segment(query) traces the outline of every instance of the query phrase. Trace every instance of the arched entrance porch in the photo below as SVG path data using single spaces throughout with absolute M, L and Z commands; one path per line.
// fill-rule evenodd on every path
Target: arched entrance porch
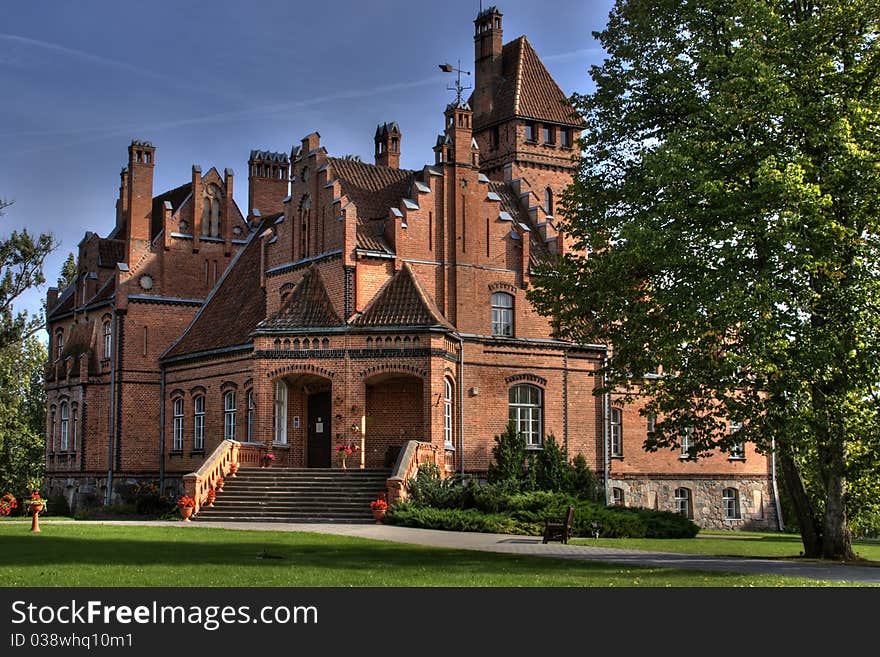
M 425 423 L 426 414 L 425 407 L 426 381 L 424 376 L 413 371 L 398 371 L 392 370 L 373 374 L 364 379 L 366 405 L 365 410 L 364 435 L 365 467 L 392 468 L 400 450 L 408 440 L 428 440 L 429 431 Z

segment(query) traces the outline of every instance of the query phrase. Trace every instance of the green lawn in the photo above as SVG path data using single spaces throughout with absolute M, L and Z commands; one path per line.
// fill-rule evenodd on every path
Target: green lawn
M 721 556 L 734 556 L 768 558 L 798 558 L 802 554 L 803 546 L 799 535 L 791 534 L 727 531 L 701 531 L 698 537 L 693 539 L 593 539 L 583 538 L 571 539 L 573 544 L 668 552 Z M 854 550 L 860 559 L 876 562 L 880 565 L 880 541 L 855 541 Z
M 528 557 L 442 549 L 328 535 L 293 532 L 240 531 L 191 527 L 110 526 L 94 524 L 64 525 L 41 522 L 42 533 L 32 535 L 26 523 L 0 522 L 0 585 L 7 586 L 349 586 L 456 586 L 468 587 L 505 586 L 517 587 L 736 586 L 813 586 L 829 584 L 776 576 L 740 575 L 619 566 L 536 557 Z

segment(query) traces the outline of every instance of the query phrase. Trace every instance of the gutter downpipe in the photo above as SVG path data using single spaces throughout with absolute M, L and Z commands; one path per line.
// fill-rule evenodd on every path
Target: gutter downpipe
M 110 403 L 108 453 L 108 462 L 107 489 L 105 497 L 105 506 L 110 506 L 112 494 L 113 476 L 113 456 L 115 437 L 116 416 L 118 411 L 115 391 L 116 387 L 116 370 L 117 352 L 119 348 L 118 341 L 118 314 L 114 312 L 113 317 L 112 336 L 114 351 L 111 358 Z
M 159 491 L 161 495 L 164 490 L 164 478 L 165 474 L 164 459 L 165 418 L 165 403 L 166 375 L 166 370 L 164 364 L 160 364 L 160 398 L 159 421 Z
M 603 395 L 603 416 L 602 420 L 603 432 L 603 462 L 604 476 L 605 504 L 608 505 L 611 498 L 610 473 L 610 446 L 609 442 L 610 434 L 609 427 L 611 398 L 610 392 L 607 388 L 607 374 L 605 373 L 609 360 L 606 350 L 606 354 L 603 358 L 603 388 L 605 388 Z
M 464 385 L 463 377 L 464 375 L 464 338 L 459 335 L 458 384 L 457 388 L 458 392 L 458 401 L 459 411 L 458 415 L 459 433 L 459 459 L 460 473 L 463 479 L 465 474 L 464 459 Z
M 777 525 L 780 532 L 784 532 L 784 526 L 777 481 L 776 454 L 775 437 L 771 439 L 771 471 L 772 489 L 777 519 Z

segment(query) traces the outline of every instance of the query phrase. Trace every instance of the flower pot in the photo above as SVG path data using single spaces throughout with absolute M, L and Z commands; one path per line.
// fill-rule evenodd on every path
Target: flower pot
M 42 512 L 43 508 L 43 504 L 31 504 L 29 509 L 32 515 L 32 523 L 30 531 L 33 532 L 40 532 L 38 517 L 40 512 Z
M 215 487 L 218 492 L 222 490 L 224 483 L 223 481 L 219 480 L 218 481 L 215 485 Z
M 190 519 L 194 511 L 194 507 L 188 506 L 179 506 L 180 513 L 184 522 L 190 522 Z
M 377 524 L 381 524 L 386 514 L 387 509 L 372 509 L 372 514 Z
M 236 473 L 240 465 L 236 462 L 232 462 L 230 466 L 229 475 L 231 477 L 236 477 Z

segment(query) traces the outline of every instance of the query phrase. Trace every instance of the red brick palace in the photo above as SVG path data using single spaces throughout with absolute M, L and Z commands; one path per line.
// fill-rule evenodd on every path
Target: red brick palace
M 606 348 L 554 340 L 548 320 L 535 312 L 525 297 L 535 265 L 570 248 L 557 226 L 556 202 L 574 174 L 573 156 L 581 123 L 525 36 L 502 44 L 502 14 L 493 6 L 476 18 L 473 96 L 446 106 L 431 163 L 415 171 L 399 168 L 404 132 L 395 122 L 383 123 L 375 132 L 375 164 L 330 155 L 315 131 L 289 152 L 252 151 L 247 164 L 248 190 L 246 213 L 234 201 L 234 171 L 193 166 L 188 183 L 156 195 L 152 185 L 157 149 L 147 141 L 132 141 L 121 177 L 115 227 L 106 238 L 88 231 L 80 243 L 77 280 L 64 290 L 50 289 L 47 302 L 50 357 L 46 373 L 48 401 L 46 464 L 49 490 L 78 504 L 87 498 L 111 501 L 123 487 L 143 479 L 161 480 L 163 489 L 178 493 L 184 476 L 199 469 L 228 438 L 241 443 L 241 455 L 272 449 L 283 466 L 337 468 L 336 446 L 351 442 L 363 448 L 348 463 L 369 469 L 398 466 L 407 445 L 428 443 L 447 472 L 485 473 L 494 438 L 512 419 L 534 450 L 552 433 L 572 454 L 583 453 L 617 503 L 681 511 L 703 526 L 777 526 L 770 461 L 750 447 L 696 462 L 673 452 L 646 453 L 641 446 L 649 427 L 635 406 L 592 395 Z

